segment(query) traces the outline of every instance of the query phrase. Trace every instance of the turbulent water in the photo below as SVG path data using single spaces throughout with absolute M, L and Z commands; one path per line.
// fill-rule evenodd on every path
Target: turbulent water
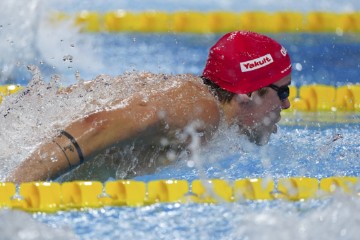
M 92 43 L 83 40 L 79 33 L 79 29 L 73 26 L 72 20 L 68 22 L 64 21 L 59 24 L 50 20 L 53 13 L 54 13 L 56 4 L 40 0 L 22 1 L 0 1 L 0 13 L 2 17 L 0 25 L 0 49 L 2 56 L 0 59 L 0 83 L 17 83 L 25 85 L 30 81 L 32 75 L 27 69 L 27 65 L 37 65 L 48 77 L 52 74 L 58 74 L 64 76 L 63 83 L 75 82 L 73 76 L 75 72 L 80 71 L 86 76 L 92 76 L 93 79 L 103 68 L 102 62 L 98 60 L 93 51 Z
M 255 1 L 248 3 L 237 1 L 189 1 L 177 0 L 170 3 L 162 0 L 146 1 L 81 1 L 75 5 L 72 1 L 0 1 L 0 13 L 2 17 L 0 25 L 0 83 L 16 83 L 28 86 L 17 94 L 5 98 L 0 106 L 0 142 L 1 178 L 41 143 L 57 133 L 54 129 L 61 129 L 71 122 L 91 112 L 102 110 L 104 105 L 119 98 L 125 99 L 135 91 L 136 84 L 140 84 L 139 77 L 133 70 L 140 72 L 147 71 L 170 74 L 189 73 L 200 75 L 209 46 L 219 37 L 215 35 L 200 36 L 168 34 L 164 35 L 126 34 L 113 35 L 105 34 L 94 35 L 82 34 L 68 22 L 53 25 L 48 20 L 54 10 L 73 12 L 84 9 L 103 11 L 119 8 L 137 11 L 152 9 L 171 11 L 187 9 L 198 10 L 266 10 L 270 11 L 281 10 L 353 12 L 360 10 L 359 1 L 316 1 Z M 280 201 L 206 205 L 159 204 L 140 208 L 105 208 L 82 211 L 61 212 L 54 214 L 28 213 L 6 210 L 0 212 L 1 239 L 140 239 L 352 239 L 358 239 L 359 231 L 360 202 L 358 197 L 339 194 L 331 198 L 295 203 Z M 324 123 L 314 116 L 306 119 L 283 118 L 277 134 L 273 136 L 268 146 L 258 147 L 249 143 L 236 133 L 236 128 L 222 129 L 206 147 L 200 149 L 195 138 L 192 145 L 193 156 L 181 155 L 171 166 L 158 169 L 156 173 L 134 178 L 143 181 L 173 178 L 191 180 L 199 178 L 220 178 L 232 181 L 239 178 L 258 177 L 277 179 L 281 177 L 304 176 L 319 178 L 330 176 L 360 176 L 359 115 L 349 116 L 350 122 L 339 121 L 333 115 Z M 295 85 L 318 83 L 341 85 L 358 82 L 360 52 L 358 35 L 314 34 L 281 35 L 273 36 L 287 46 L 294 63 L 293 81 Z M 61 91 L 73 82 L 80 86 L 69 93 Z M 96 79 L 92 88 L 86 88 L 84 80 Z M 153 83 L 154 79 L 149 77 L 148 82 Z
M 101 111 L 108 111 L 126 107 L 133 97 L 140 96 L 146 104 L 150 95 L 154 95 L 170 89 L 179 87 L 182 82 L 189 81 L 191 75 L 162 75 L 146 73 L 129 73 L 113 77 L 106 75 L 101 75 L 89 82 L 84 82 L 78 75 L 78 83 L 69 87 L 60 87 L 58 77 L 54 77 L 49 83 L 42 81 L 39 71 L 36 67 L 31 66 L 34 76 L 30 83 L 22 90 L 18 93 L 6 98 L 0 106 L 0 122 L 2 129 L 0 133 L 0 146 L 3 150 L 0 154 L 0 160 L 3 164 L 0 174 L 3 179 L 9 170 L 18 164 L 23 160 L 40 144 L 50 140 L 58 134 L 60 130 L 64 129 L 71 123 L 91 114 Z

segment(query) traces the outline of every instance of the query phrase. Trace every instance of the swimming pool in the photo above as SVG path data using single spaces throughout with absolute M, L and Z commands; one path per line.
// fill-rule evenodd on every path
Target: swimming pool
M 357 239 L 359 234 L 358 225 L 360 213 L 360 202 L 357 196 L 338 194 L 330 198 L 312 200 L 301 202 L 274 201 L 207 204 L 155 204 L 143 207 L 107 207 L 76 211 L 62 211 L 50 214 L 40 213 L 29 214 L 12 210 L 1 210 L 0 227 L 3 239 L 197 239 Z M 248 144 L 231 129 L 222 131 L 204 148 L 198 150 L 197 159 L 190 159 L 183 155 L 174 165 L 160 169 L 154 174 L 136 177 L 136 180 L 147 182 L 158 179 L 184 179 L 190 181 L 200 178 L 218 178 L 230 181 L 243 178 L 271 178 L 275 180 L 283 177 L 304 176 L 320 179 L 331 176 L 359 176 L 360 168 L 358 162 L 360 154 L 359 134 L 360 130 L 359 113 L 351 113 L 346 116 L 350 121 L 335 121 L 336 115 L 331 115 L 326 122 L 319 121 L 318 115 L 325 114 L 315 112 L 306 117 L 289 115 L 283 118 L 278 132 L 267 146 L 258 147 Z M 200 74 L 209 48 L 219 36 L 215 35 L 167 34 L 104 34 L 83 34 L 74 40 L 65 39 L 61 49 L 54 51 L 61 53 L 60 64 L 50 60 L 57 54 L 51 55 L 49 49 L 53 45 L 43 39 L 36 44 L 36 50 L 30 53 L 37 59 L 31 63 L 38 65 L 46 82 L 50 82 L 50 76 L 56 72 L 61 74 L 57 84 L 67 84 L 76 82 L 74 75 L 78 69 L 82 78 L 90 79 L 98 72 L 115 75 L 133 70 L 175 74 L 186 73 Z M 283 43 L 289 51 L 295 67 L 293 79 L 294 86 L 317 83 L 339 86 L 351 83 L 359 83 L 360 41 L 358 34 L 274 34 L 271 36 Z M 32 145 L 29 135 L 45 133 L 45 123 L 55 121 L 58 117 L 56 101 L 52 101 L 47 105 L 45 100 L 53 100 L 52 92 L 46 91 L 46 85 L 38 84 L 37 89 L 47 97 L 43 102 L 36 102 L 34 97 L 27 105 L 21 106 L 14 104 L 11 112 L 14 118 L 1 124 L 1 148 L 9 150 L 9 154 L 2 153 L 2 157 L 18 158 Z M 25 69 L 24 63 L 12 73 L 21 85 L 29 82 L 29 74 Z M 82 50 L 73 54 L 74 61 L 63 60 L 64 53 L 73 48 Z M 90 47 L 93 53 L 84 53 L 81 42 Z M 53 106 L 53 111 L 49 112 L 50 107 L 43 110 L 33 105 Z M 39 117 L 32 117 L 35 110 L 39 112 Z M 195 166 L 186 163 L 197 160 Z M 77 41 L 74 48 L 70 45 L 72 41 Z M 33 123 L 38 123 L 37 128 L 31 128 Z M 69 99 L 77 104 L 81 102 L 74 99 Z M 50 59 L 47 63 L 44 59 Z

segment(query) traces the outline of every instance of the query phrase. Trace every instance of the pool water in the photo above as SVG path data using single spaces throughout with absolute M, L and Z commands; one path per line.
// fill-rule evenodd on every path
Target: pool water
M 209 49 L 222 35 L 161 34 L 123 33 L 115 34 L 99 33 L 95 34 L 83 33 L 80 40 L 86 42 L 91 51 L 81 56 L 74 55 L 73 61 L 63 61 L 60 66 L 53 67 L 54 60 L 42 61 L 38 66 L 47 80 L 53 74 L 60 74 L 64 77 L 63 82 L 68 84 L 76 81 L 74 75 L 77 69 L 85 80 L 93 79 L 97 74 L 102 73 L 117 75 L 127 71 L 148 71 L 156 73 L 165 73 L 174 74 L 191 73 L 197 75 L 201 75 Z M 294 68 L 292 81 L 295 86 L 305 85 L 314 83 L 338 86 L 359 82 L 358 74 L 359 68 L 358 62 L 360 62 L 359 47 L 360 36 L 356 34 L 337 35 L 320 33 L 316 34 L 298 33 L 294 34 L 267 34 L 282 43 L 289 51 Z M 14 73 L 20 80 L 19 84 L 26 84 L 32 76 L 24 66 L 20 66 Z M 79 61 L 84 60 L 86 66 L 79 66 Z M 89 49 L 84 49 L 80 44 L 79 51 L 89 51 Z M 91 60 L 86 59 L 88 54 Z M 93 69 L 98 70 L 96 74 Z
M 358 226 L 360 219 L 360 201 L 357 196 L 338 193 L 330 198 L 299 202 L 275 201 L 208 204 L 156 204 L 144 207 L 108 207 L 78 211 L 63 211 L 51 214 L 37 213 L 32 214 L 10 210 L 1 210 L 0 215 L 0 239 L 228 239 L 358 239 L 360 232 Z M 196 159 L 181 155 L 174 164 L 157 170 L 154 174 L 134 178 L 146 182 L 157 179 L 184 179 L 190 181 L 200 178 L 221 178 L 230 182 L 240 178 L 271 178 L 275 180 L 283 177 L 304 176 L 320 179 L 331 176 L 360 176 L 360 143 L 359 139 L 360 129 L 359 113 L 349 113 L 350 121 L 318 121 L 316 112 L 305 121 L 287 121 L 285 116 L 280 123 L 279 130 L 267 146 L 259 147 L 250 144 L 233 129 L 223 129 L 206 147 L 196 150 Z M 70 28 L 65 36 L 54 35 L 54 39 L 47 39 L 49 34 L 57 31 L 42 23 L 37 35 L 29 38 L 35 41 L 33 47 L 24 49 L 29 57 L 19 56 L 16 51 L 10 52 L 9 59 L 14 55 L 19 62 L 8 66 L 8 75 L 1 82 L 13 82 L 25 85 L 31 80 L 31 74 L 25 66 L 35 64 L 40 70 L 41 78 L 45 84 L 55 80 L 50 77 L 59 74 L 56 84 L 63 85 L 79 82 L 75 75 L 88 81 L 101 73 L 116 75 L 126 72 L 143 71 L 172 74 L 189 73 L 200 75 L 210 46 L 218 39 L 220 35 L 138 34 L 127 33 L 115 34 L 78 34 Z M 338 86 L 359 83 L 360 37 L 355 34 L 296 34 L 271 34 L 288 49 L 294 66 L 293 81 L 294 86 L 316 83 Z M 48 123 L 57 121 L 59 108 L 55 99 L 40 80 L 35 87 L 40 93 L 53 98 L 46 106 L 47 99 L 30 98 L 28 105 L 19 106 L 16 101 L 16 96 L 1 106 L 1 111 L 8 111 L 9 103 L 13 103 L 11 111 L 12 120 L 1 120 L 0 145 L 4 150 L 0 156 L 5 170 L 9 160 L 4 160 L 5 156 L 12 160 L 23 155 L 25 151 L 33 147 L 30 135 L 43 134 Z M 36 110 L 43 119 L 33 116 Z M 68 99 L 66 103 L 73 101 L 82 102 L 78 99 Z M 44 110 L 37 106 L 42 104 L 48 108 Z M 187 164 L 193 160 L 196 164 Z

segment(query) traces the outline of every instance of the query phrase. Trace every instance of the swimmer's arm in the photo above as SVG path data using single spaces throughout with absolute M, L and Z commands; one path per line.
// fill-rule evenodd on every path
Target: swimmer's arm
M 182 129 L 195 120 L 200 120 L 204 123 L 202 132 L 209 131 L 218 124 L 219 119 L 217 105 L 210 100 L 196 97 L 197 89 L 191 88 L 187 90 L 184 88 L 174 91 L 165 92 L 163 96 L 156 95 L 153 99 L 149 98 L 148 102 L 144 102 L 142 98 L 135 98 L 125 107 L 112 110 L 106 110 L 94 113 L 69 125 L 60 135 L 52 140 L 41 145 L 25 160 L 11 174 L 7 179 L 8 181 L 19 182 L 46 180 L 53 179 L 62 174 L 70 170 L 81 163 L 82 159 L 88 159 L 95 155 L 100 151 L 120 142 L 124 143 L 137 136 L 141 137 L 145 135 L 151 136 L 152 133 L 158 133 L 160 128 L 167 126 L 169 131 L 177 129 Z M 171 99 L 175 96 L 182 96 L 190 101 L 184 101 L 183 99 L 171 101 L 164 101 L 164 99 Z
M 42 144 L 26 159 L 16 168 L 6 180 L 15 182 L 40 181 L 53 179 L 79 165 L 83 159 L 90 158 L 98 152 L 118 142 L 125 142 L 135 136 L 139 135 L 148 129 L 160 124 L 160 120 L 156 113 L 148 109 L 140 103 L 135 102 L 126 108 L 97 112 L 90 115 L 73 123 L 69 126 L 57 137 L 47 142 Z

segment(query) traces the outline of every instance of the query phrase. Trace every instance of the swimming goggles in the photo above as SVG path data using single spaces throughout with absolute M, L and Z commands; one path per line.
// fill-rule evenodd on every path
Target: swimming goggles
M 278 87 L 278 86 L 272 84 L 267 87 L 269 87 L 276 91 L 278 96 L 281 101 L 284 101 L 289 97 L 290 91 L 289 87 L 287 86 Z

